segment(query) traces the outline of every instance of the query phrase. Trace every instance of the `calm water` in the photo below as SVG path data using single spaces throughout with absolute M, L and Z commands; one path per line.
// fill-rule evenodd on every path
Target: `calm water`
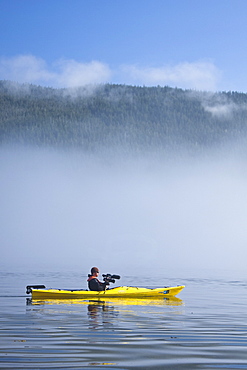
M 86 278 L 74 273 L 10 273 L 2 272 L 0 291 L 0 369 L 7 369 L 124 369 L 138 368 L 143 369 L 247 369 L 247 279 L 232 280 L 223 277 L 200 279 L 195 277 L 184 279 L 161 277 L 149 280 L 145 277 L 138 277 L 138 285 L 158 286 L 157 281 L 165 281 L 162 285 L 173 284 L 171 285 L 185 284 L 186 288 L 178 296 L 178 300 L 116 302 L 108 301 L 98 303 L 85 301 L 71 302 L 28 302 L 24 287 L 29 284 L 44 284 L 48 287 L 65 288 L 79 288 L 79 282 Z M 128 275 L 121 283 L 133 285 L 134 278 Z

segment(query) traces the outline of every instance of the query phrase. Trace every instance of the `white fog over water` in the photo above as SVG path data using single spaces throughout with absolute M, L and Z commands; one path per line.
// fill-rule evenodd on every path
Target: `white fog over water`
M 121 275 L 150 272 L 157 273 L 161 270 L 178 277 L 182 270 L 193 276 L 204 270 L 227 269 L 232 278 L 234 271 L 245 273 L 247 236 L 246 226 L 247 214 L 247 163 L 243 158 L 233 157 L 227 154 L 227 150 L 223 153 L 202 158 L 173 160 L 137 159 L 121 160 L 117 158 L 109 159 L 83 155 L 78 152 L 12 148 L 1 148 L 0 170 L 2 175 L 0 188 L 1 206 L 0 214 L 1 228 L 0 242 L 1 246 L 1 269 L 11 271 L 20 270 L 24 268 L 51 269 L 68 269 L 85 273 L 94 265 L 100 266 L 101 272 L 117 273 Z

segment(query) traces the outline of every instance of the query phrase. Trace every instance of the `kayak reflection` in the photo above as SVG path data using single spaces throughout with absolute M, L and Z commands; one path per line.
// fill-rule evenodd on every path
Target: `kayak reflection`
M 38 312 L 46 315 L 49 314 L 60 314 L 64 316 L 67 313 L 77 312 L 84 313 L 82 317 L 86 318 L 84 315 L 86 310 L 88 328 L 92 333 L 100 329 L 104 328 L 113 332 L 116 325 L 118 326 L 120 322 L 131 321 L 136 322 L 136 315 L 150 315 L 150 312 L 157 312 L 165 313 L 167 307 L 174 308 L 183 305 L 183 301 L 176 297 L 166 297 L 166 298 L 154 300 L 150 299 L 119 299 L 113 298 L 105 299 L 83 300 L 76 299 L 72 300 L 58 299 L 50 300 L 34 300 L 29 298 L 27 299 L 28 311 Z M 95 342 L 95 338 L 88 337 L 88 342 Z M 68 316 L 65 316 L 67 321 Z
M 88 308 L 89 328 L 93 330 L 94 330 L 102 326 L 108 328 L 108 329 L 112 328 L 114 323 L 114 319 L 119 316 L 119 311 L 117 308 L 116 311 L 114 306 L 109 304 L 106 302 L 95 302 L 91 301 L 93 302 L 88 302 Z
M 100 307 L 105 304 L 109 304 L 123 306 L 133 305 L 150 306 L 165 306 L 163 305 L 172 306 L 179 306 L 184 304 L 183 300 L 179 298 L 171 296 L 172 297 L 168 297 L 160 299 L 143 299 L 137 298 L 139 299 L 128 298 L 122 299 L 116 298 L 88 300 L 84 299 L 83 300 L 77 299 L 62 299 L 60 300 L 56 299 L 36 300 L 27 298 L 27 305 L 40 305 L 44 304 L 57 305 L 63 304 L 90 305 L 91 308 L 99 306 Z

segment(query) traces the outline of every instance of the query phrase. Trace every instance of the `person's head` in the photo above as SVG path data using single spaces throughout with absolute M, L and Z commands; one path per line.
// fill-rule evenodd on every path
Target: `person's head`
M 96 276 L 98 276 L 99 272 L 99 269 L 96 267 L 92 267 L 91 270 L 91 275 Z

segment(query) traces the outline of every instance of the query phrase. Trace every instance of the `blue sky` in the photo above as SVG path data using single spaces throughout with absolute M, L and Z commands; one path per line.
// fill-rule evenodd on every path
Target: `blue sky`
M 213 91 L 230 90 L 247 92 L 247 0 L 0 0 L 0 12 L 2 16 L 0 24 L 0 79 L 4 79 L 57 87 L 75 87 L 83 85 L 107 82 L 146 86 L 166 85 L 199 90 L 209 90 Z

